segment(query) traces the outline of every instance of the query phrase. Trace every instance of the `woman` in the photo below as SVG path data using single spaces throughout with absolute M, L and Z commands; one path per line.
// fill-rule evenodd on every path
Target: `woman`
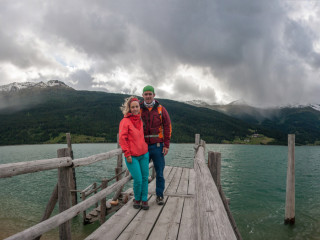
M 143 129 L 143 124 L 140 115 L 140 110 L 139 99 L 132 97 L 127 98 L 121 108 L 120 107 L 125 117 L 121 120 L 119 128 L 119 143 L 123 151 L 125 156 L 125 160 L 127 167 L 131 174 L 134 180 L 134 196 L 133 207 L 140 210 L 140 207 L 145 210 L 149 210 L 148 201 L 148 187 L 149 165 L 149 160 L 148 145 L 145 143 Z

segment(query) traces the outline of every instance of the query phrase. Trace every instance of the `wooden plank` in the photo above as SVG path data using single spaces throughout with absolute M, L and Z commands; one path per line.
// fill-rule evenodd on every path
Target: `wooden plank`
M 170 183 L 165 192 L 167 194 L 176 193 L 177 189 L 179 185 L 183 169 L 179 167 L 176 171 L 171 182 Z
M 3 164 L 0 165 L 0 178 L 3 178 L 10 177 L 22 174 L 30 173 L 47 170 L 56 169 L 62 167 L 67 167 L 72 165 L 72 159 L 69 157 L 65 157 L 61 158 L 55 158 L 51 159 L 39 160 L 24 162 L 13 163 Z
M 169 197 L 159 218 L 157 222 L 150 235 L 149 239 L 155 240 L 170 239 L 176 239 L 178 235 L 178 233 L 182 212 L 182 210 L 184 198 L 178 197 Z
M 112 150 L 108 152 L 95 155 L 93 155 L 89 157 L 81 158 L 73 160 L 73 163 L 74 167 L 85 166 L 94 163 L 104 160 L 109 159 L 120 154 L 122 154 L 122 150 L 121 148 L 117 148 L 119 149 Z
M 194 169 L 190 169 L 189 174 L 189 181 L 188 190 L 188 194 L 195 194 L 195 175 L 196 177 Z
M 189 176 L 189 169 L 187 168 L 183 168 L 183 170 L 179 185 L 176 192 L 178 193 L 176 194 L 187 194 L 188 192 Z
M 178 240 L 191 240 L 196 239 L 195 233 L 193 228 L 194 222 L 193 223 L 194 217 L 194 199 L 192 198 L 185 198 L 183 207 L 181 220 L 178 237 Z
M 115 239 L 119 236 L 125 227 L 129 224 L 139 211 L 139 210 L 133 208 L 132 206 L 133 202 L 132 199 L 116 213 L 102 225 L 94 232 L 85 239 L 86 240 L 98 240 L 111 239 L 109 240 Z
M 156 196 L 152 196 L 149 201 L 149 205 L 150 207 L 148 211 L 141 210 L 135 217 L 132 221 L 121 234 L 117 239 L 118 240 L 140 240 L 147 239 L 155 223 L 159 216 L 164 205 L 161 206 L 157 205 L 156 200 Z M 164 197 L 164 202 L 166 202 L 167 198 L 168 197 Z

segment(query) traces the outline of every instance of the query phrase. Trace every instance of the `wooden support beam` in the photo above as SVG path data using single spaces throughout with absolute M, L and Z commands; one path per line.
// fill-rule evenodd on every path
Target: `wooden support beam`
M 116 201 L 119 197 L 122 191 L 123 187 L 123 186 L 119 188 L 116 192 L 112 199 L 114 201 Z M 124 176 L 128 176 L 129 174 L 129 170 L 126 170 L 126 175 Z
M 103 224 L 105 222 L 106 212 L 106 198 L 104 198 L 101 200 L 100 207 L 100 224 Z M 105 189 L 105 187 L 106 189 L 108 185 L 108 181 L 107 179 L 103 179 L 102 182 L 101 190 Z
M 58 192 L 59 212 L 61 213 L 70 208 L 71 206 L 71 197 L 69 184 L 70 178 L 70 168 L 66 167 L 62 167 L 58 169 Z M 60 240 L 71 240 L 71 228 L 70 219 L 59 226 L 59 234 Z M 57 154 L 58 152 L 58 157 L 70 157 L 70 152 L 68 148 L 63 148 L 65 149 L 58 149 Z
M 70 168 L 70 189 L 74 191 L 71 192 L 71 198 L 72 204 L 73 206 L 77 204 L 78 202 L 77 198 L 77 194 L 76 189 L 77 191 L 76 177 L 75 168 Z M 70 156 L 73 160 L 74 158 L 72 147 L 71 137 L 70 133 L 66 133 L 66 136 L 68 148 L 70 153 Z
M 286 196 L 285 215 L 285 224 L 294 224 L 295 222 L 295 135 L 293 134 L 289 134 L 288 137 L 288 162 L 287 171 L 286 192 Z
M 93 191 L 95 195 L 97 192 L 97 183 L 95 182 L 93 186 L 94 191 Z M 95 206 L 97 209 L 98 205 L 98 202 L 96 202 Z
M 195 143 L 196 145 L 200 145 L 200 134 L 195 134 Z
M 85 209 L 82 213 L 83 220 L 83 224 L 86 224 L 87 223 L 86 216 L 86 211 Z M 81 193 L 82 202 L 85 201 L 86 197 L 86 195 L 84 191 L 82 192 Z
M 119 154 L 117 158 L 117 166 L 118 168 L 122 168 L 123 158 L 122 154 Z M 120 148 L 119 139 L 119 134 L 117 134 L 117 148 L 119 149 Z
M 213 178 L 218 189 L 221 187 L 221 153 L 209 151 L 208 154 L 208 167 Z

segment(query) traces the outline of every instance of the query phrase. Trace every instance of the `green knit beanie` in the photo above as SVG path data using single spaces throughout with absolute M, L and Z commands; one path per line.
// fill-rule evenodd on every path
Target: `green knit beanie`
M 152 86 L 148 85 L 143 88 L 143 93 L 147 91 L 150 91 L 154 93 L 154 88 Z

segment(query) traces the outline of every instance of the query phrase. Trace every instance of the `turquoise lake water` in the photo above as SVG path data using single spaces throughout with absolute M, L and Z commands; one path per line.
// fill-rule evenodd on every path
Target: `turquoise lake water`
M 300 146 L 295 148 L 296 176 L 296 224 L 292 226 L 283 224 L 284 216 L 287 160 L 288 150 L 287 146 L 263 146 L 241 145 L 207 144 L 207 150 L 221 152 L 222 156 L 222 169 L 221 180 L 226 197 L 231 199 L 230 208 L 243 238 L 253 240 L 320 239 L 320 147 Z M 41 218 L 52 191 L 57 181 L 57 169 L 36 173 L 21 175 L 0 180 L 0 240 L 38 223 Z M 66 145 L 25 145 L 23 146 L 8 146 L 0 147 L 0 164 L 51 158 L 55 158 L 57 149 L 66 147 Z M 83 189 L 94 182 L 100 183 L 102 178 L 113 176 L 116 163 L 116 157 L 89 166 L 76 168 L 76 174 L 78 189 Z M 165 164 L 172 166 L 193 167 L 193 144 L 172 144 Z M 73 144 L 75 158 L 84 157 L 108 151 L 116 148 L 116 144 Z M 72 219 L 72 239 L 83 239 L 99 226 L 99 223 L 83 226 L 81 216 Z M 58 239 L 58 230 L 56 229 L 44 235 L 43 239 Z M 58 213 L 56 208 L 54 214 Z

